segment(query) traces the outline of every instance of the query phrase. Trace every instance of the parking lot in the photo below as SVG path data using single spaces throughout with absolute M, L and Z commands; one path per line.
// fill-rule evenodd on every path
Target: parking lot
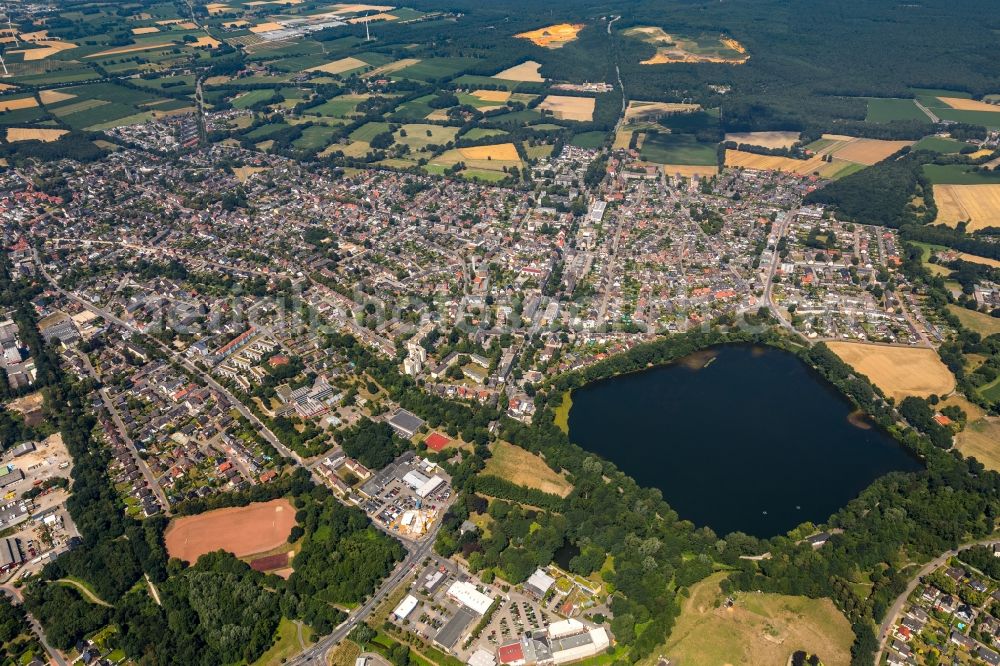
M 437 466 L 412 456 L 400 459 L 377 474 L 362 487 L 362 494 L 367 497 L 359 504 L 372 519 L 391 531 L 407 539 L 418 540 L 424 537 L 440 519 L 446 509 L 452 494 L 449 477 Z

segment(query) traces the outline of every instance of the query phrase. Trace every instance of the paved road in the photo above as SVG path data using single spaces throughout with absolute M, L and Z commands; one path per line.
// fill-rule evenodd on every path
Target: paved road
M 426 540 L 414 546 L 403 561 L 383 583 L 371 598 L 352 612 L 344 623 L 340 625 L 330 634 L 322 638 L 308 649 L 286 662 L 292 666 L 300 666 L 326 664 L 326 653 L 347 636 L 354 627 L 365 620 L 386 596 L 412 574 L 425 558 L 430 554 L 441 524 L 439 521 Z
M 67 662 L 60 651 L 52 647 L 49 643 L 41 625 L 30 612 L 25 609 L 28 621 L 39 641 L 48 654 L 50 661 L 58 666 L 67 666 Z M 14 602 L 19 604 L 23 602 L 19 590 L 12 585 L 2 585 L 0 589 L 3 593 L 10 597 Z
M 874 662 L 880 665 L 882 656 L 891 635 L 891 631 L 897 618 L 910 595 L 919 583 L 920 579 L 941 566 L 949 559 L 963 550 L 975 545 L 989 545 L 1000 544 L 1000 540 L 994 537 L 966 543 L 953 550 L 944 553 L 925 565 L 920 570 L 913 578 L 905 590 L 896 600 L 892 606 L 887 612 L 879 630 L 879 649 Z
M 98 391 L 106 410 L 108 411 L 116 428 L 121 436 L 146 481 L 147 485 L 156 497 L 163 511 L 168 514 L 170 505 L 163 490 L 145 461 L 139 454 L 137 447 L 131 439 L 119 412 L 113 403 L 105 388 L 101 387 Z M 77 352 L 88 372 L 95 380 L 101 381 L 88 356 L 81 352 Z

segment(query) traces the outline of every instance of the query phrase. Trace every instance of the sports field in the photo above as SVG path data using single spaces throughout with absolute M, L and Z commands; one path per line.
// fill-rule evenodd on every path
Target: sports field
M 893 397 L 898 402 L 909 396 L 927 397 L 932 394 L 942 395 L 950 393 L 955 387 L 955 378 L 941 360 L 935 350 L 927 348 L 883 346 L 851 342 L 833 341 L 825 344 L 844 361 L 866 376 L 887 395 Z
M 559 119 L 588 122 L 592 120 L 596 102 L 596 98 L 553 95 L 549 95 L 538 105 L 538 109 L 551 111 L 554 117 Z
M 500 477 L 519 485 L 566 497 L 572 489 L 572 485 L 560 474 L 554 471 L 538 456 L 522 448 L 506 442 L 500 441 L 491 446 L 492 455 L 487 462 L 483 474 Z
M 785 665 L 794 651 L 801 650 L 818 655 L 825 666 L 845 666 L 851 662 L 850 650 L 854 636 L 849 622 L 828 598 L 812 599 L 800 596 L 738 592 L 732 607 L 725 608 L 726 595 L 721 592 L 719 585 L 727 574 L 720 572 L 692 586 L 688 598 L 681 598 L 681 612 L 666 644 L 655 650 L 653 655 L 662 655 L 677 664 L 725 666 L 768 664 Z M 640 662 L 641 666 L 653 666 L 659 659 L 654 656 Z
M 172 519 L 164 534 L 164 539 L 169 556 L 193 563 L 202 555 L 220 549 L 228 551 L 238 558 L 271 550 L 283 544 L 295 523 L 295 509 L 287 499 L 277 499 L 267 502 L 250 504 L 244 507 L 234 507 L 215 510 L 200 514 Z
M 991 227 L 1000 227 L 1000 184 L 948 185 L 933 185 L 934 199 L 938 209 L 938 214 L 934 223 L 955 227 L 960 222 L 968 222 L 966 230 L 970 232 Z
M 516 34 L 515 37 L 527 39 L 538 46 L 551 49 L 560 48 L 566 44 L 576 40 L 578 33 L 584 28 L 583 24 L 574 24 L 562 23 L 541 28 L 531 31 Z

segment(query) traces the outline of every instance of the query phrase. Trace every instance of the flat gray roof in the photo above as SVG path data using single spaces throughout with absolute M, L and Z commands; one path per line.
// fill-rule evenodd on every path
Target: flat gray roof
M 435 637 L 435 641 L 446 648 L 451 649 L 457 642 L 466 629 L 476 616 L 472 611 L 464 607 L 460 607 L 454 616 L 446 623 Z

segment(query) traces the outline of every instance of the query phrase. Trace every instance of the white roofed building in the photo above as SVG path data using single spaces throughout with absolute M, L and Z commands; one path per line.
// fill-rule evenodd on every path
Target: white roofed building
M 489 609 L 493 602 L 491 597 L 478 591 L 474 585 L 470 583 L 462 581 L 456 581 L 449 588 L 447 594 L 458 603 L 480 615 L 484 615 Z

